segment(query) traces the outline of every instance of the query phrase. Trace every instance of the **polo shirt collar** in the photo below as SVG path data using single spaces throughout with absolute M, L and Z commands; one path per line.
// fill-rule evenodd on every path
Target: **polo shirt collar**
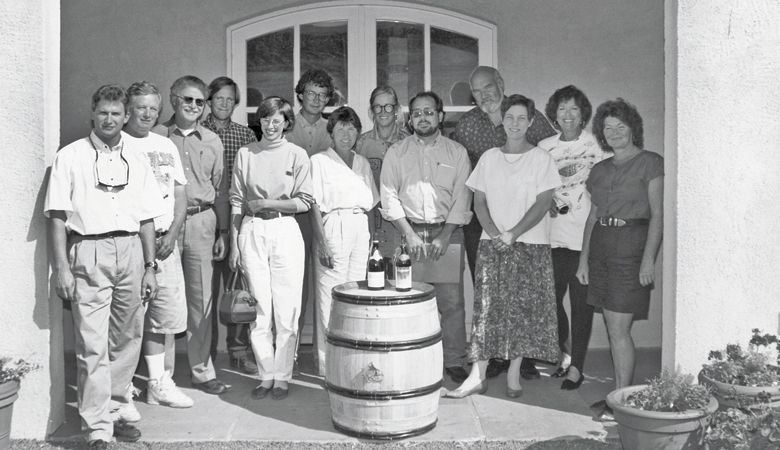
M 90 133 L 88 138 L 94 148 L 100 151 L 108 152 L 113 151 L 118 151 L 122 149 L 123 142 L 124 132 L 120 132 L 120 139 L 117 144 L 117 145 L 111 148 L 100 139 L 96 134 L 93 129 Z

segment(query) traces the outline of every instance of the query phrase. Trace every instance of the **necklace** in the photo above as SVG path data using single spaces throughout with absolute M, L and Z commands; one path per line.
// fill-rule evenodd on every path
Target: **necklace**
M 500 151 L 504 160 L 508 163 L 510 164 L 514 164 L 518 162 L 523 159 L 525 152 L 521 153 L 508 153 L 504 151 L 504 147 Z M 508 155 L 512 155 L 511 157 Z

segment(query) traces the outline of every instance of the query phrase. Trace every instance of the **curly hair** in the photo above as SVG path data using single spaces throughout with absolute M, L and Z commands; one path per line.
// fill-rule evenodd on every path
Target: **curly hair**
M 607 143 L 604 134 L 604 121 L 609 117 L 613 117 L 619 120 L 630 128 L 632 136 L 632 143 L 638 148 L 643 149 L 644 144 L 643 137 L 643 122 L 641 117 L 635 106 L 627 102 L 620 97 L 614 100 L 609 100 L 603 103 L 597 108 L 593 121 L 593 133 L 602 149 L 606 151 L 614 151 Z
M 260 119 L 266 118 L 278 113 L 282 114 L 287 124 L 283 132 L 287 132 L 293 129 L 295 124 L 295 118 L 291 104 L 286 99 L 276 96 L 270 96 L 263 100 L 258 107 L 255 116 L 259 124 Z
M 513 106 L 524 106 L 526 109 L 529 122 L 532 121 L 535 115 L 535 105 L 533 100 L 522 95 L 518 94 L 513 94 L 503 99 L 501 106 L 501 111 L 502 119 L 508 110 Z
M 333 111 L 329 116 L 326 128 L 328 135 L 332 134 L 334 128 L 337 123 L 341 123 L 353 125 L 357 131 L 358 135 L 362 132 L 362 125 L 358 114 L 351 108 L 346 106 L 342 106 Z
M 302 95 L 304 92 L 307 84 L 311 83 L 315 86 L 323 87 L 327 89 L 328 97 L 332 97 L 335 90 L 333 79 L 325 70 L 319 69 L 310 69 L 305 72 L 298 81 L 294 92 L 298 95 Z
M 570 100 L 574 100 L 575 104 L 579 107 L 582 121 L 581 128 L 586 126 L 592 115 L 592 106 L 586 95 L 579 89 L 571 84 L 555 91 L 549 99 L 545 108 L 545 114 L 556 129 L 560 130 L 561 128 L 557 121 L 557 110 L 561 103 Z
M 93 95 L 91 105 L 93 112 L 100 101 L 119 102 L 126 106 L 128 101 L 127 91 L 122 87 L 118 85 L 108 84 L 110 85 L 104 85 L 98 88 Z

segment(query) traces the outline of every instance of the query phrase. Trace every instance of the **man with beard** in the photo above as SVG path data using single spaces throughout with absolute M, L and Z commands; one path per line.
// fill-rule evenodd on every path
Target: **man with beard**
M 406 242 L 411 255 L 416 262 L 413 274 L 414 280 L 428 282 L 434 285 L 441 322 L 445 371 L 453 381 L 460 383 L 469 375 L 464 368 L 466 349 L 465 314 L 462 271 L 464 254 L 462 249 L 463 237 L 460 227 L 468 223 L 472 214 L 469 210 L 472 193 L 464 184 L 471 170 L 466 149 L 456 142 L 442 135 L 439 128 L 444 117 L 443 104 L 438 95 L 432 92 L 420 92 L 410 102 L 410 122 L 415 134 L 392 145 L 385 156 L 381 174 L 381 187 L 382 215 L 395 226 Z
M 456 126 L 453 139 L 465 146 L 471 161 L 472 167 L 476 165 L 480 157 L 486 150 L 503 146 L 506 142 L 506 134 L 502 124 L 501 105 L 504 99 L 504 81 L 497 69 L 487 66 L 478 66 L 472 72 L 470 78 L 470 87 L 476 106 L 461 117 Z M 470 222 L 463 229 L 467 257 L 473 283 L 478 247 L 482 229 L 475 213 Z M 545 118 L 544 114 L 536 109 L 533 121 L 527 131 L 526 138 L 533 146 L 540 141 L 557 133 Z M 487 378 L 494 378 L 509 367 L 509 361 L 498 359 L 491 359 L 487 369 Z M 523 379 L 535 379 L 541 376 L 531 360 L 523 359 L 520 371 Z

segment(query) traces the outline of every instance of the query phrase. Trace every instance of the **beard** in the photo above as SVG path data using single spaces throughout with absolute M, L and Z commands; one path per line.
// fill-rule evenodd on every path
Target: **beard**
M 433 135 L 438 131 L 438 127 L 431 126 L 430 125 L 428 129 L 421 129 L 417 127 L 414 127 L 415 134 L 419 137 L 428 137 Z
M 478 106 L 482 111 L 488 114 L 494 113 L 500 109 L 501 104 L 501 100 L 490 100 L 488 101 L 484 101 Z

